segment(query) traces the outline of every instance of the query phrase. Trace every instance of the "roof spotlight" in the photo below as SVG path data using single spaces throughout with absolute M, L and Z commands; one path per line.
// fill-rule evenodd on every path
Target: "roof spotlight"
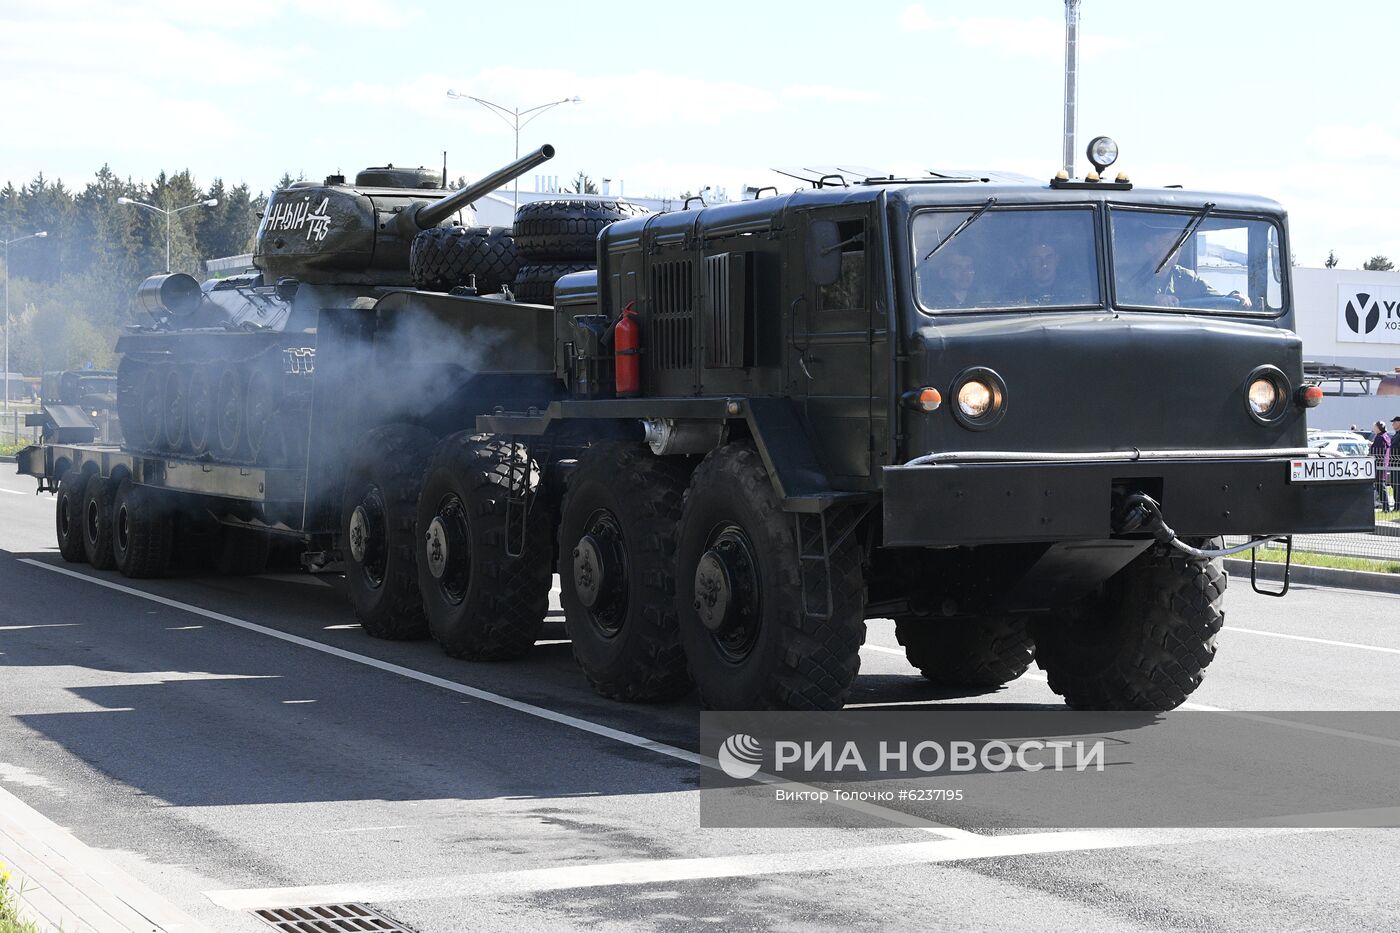
M 1118 145 L 1112 138 L 1105 136 L 1098 136 L 1091 140 L 1088 145 L 1086 154 L 1088 159 L 1098 173 L 1101 174 L 1116 161 L 1119 152 Z

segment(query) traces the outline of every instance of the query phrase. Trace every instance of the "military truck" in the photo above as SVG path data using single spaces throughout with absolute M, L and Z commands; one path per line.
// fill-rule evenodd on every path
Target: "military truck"
M 121 442 L 121 427 L 116 411 L 116 372 L 103 370 L 68 370 L 44 372 L 41 383 L 41 411 L 26 416 L 26 426 L 41 428 L 41 440 L 48 442 L 116 444 Z
M 538 639 L 556 566 L 573 653 L 595 690 L 625 701 L 657 701 L 697 690 L 711 708 L 839 708 L 856 676 L 867 617 L 891 617 L 911 663 L 935 683 L 990 689 L 1019 677 L 1035 658 L 1074 708 L 1172 709 L 1198 687 L 1223 619 L 1222 535 L 1274 536 L 1372 527 L 1366 458 L 1325 458 L 1306 448 L 1306 412 L 1322 395 L 1304 382 L 1291 302 L 1286 214 L 1271 200 L 1063 177 L 1044 182 L 989 174 L 877 177 L 818 172 L 807 191 L 599 225 L 594 270 L 559 277 L 550 305 L 409 287 L 319 305 L 304 468 L 285 468 L 49 445 L 22 455 L 20 468 L 58 490 L 57 529 L 63 555 L 139 576 L 163 572 L 184 514 L 213 517 L 226 541 L 273 532 L 301 541 L 307 566 L 343 569 L 357 619 L 371 636 L 434 637 L 451 655 L 479 661 L 520 657 Z M 252 566 L 224 546 L 226 568 Z

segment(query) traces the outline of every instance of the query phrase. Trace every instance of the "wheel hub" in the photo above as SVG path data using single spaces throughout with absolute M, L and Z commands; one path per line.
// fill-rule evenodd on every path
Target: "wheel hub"
M 607 570 L 599 544 L 592 534 L 583 537 L 573 551 L 573 578 L 575 589 L 582 604 L 589 609 L 597 607 L 603 600 L 607 583 Z
M 731 572 L 725 561 L 724 555 L 716 548 L 711 548 L 699 560 L 695 577 L 695 595 L 694 606 L 704 627 L 712 633 L 719 633 L 726 629 L 731 621 L 733 597 L 733 588 Z
M 350 521 L 350 548 L 353 559 L 358 563 L 364 563 L 365 559 L 370 531 L 369 527 L 370 521 L 364 506 L 360 505 L 355 508 Z
M 426 557 L 430 573 L 435 580 L 442 581 L 447 569 L 449 560 L 448 532 L 441 515 L 434 517 L 426 533 Z

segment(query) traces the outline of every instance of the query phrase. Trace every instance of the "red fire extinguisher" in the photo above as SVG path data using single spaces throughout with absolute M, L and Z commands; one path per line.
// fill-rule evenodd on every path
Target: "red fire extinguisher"
M 615 356 L 615 378 L 616 396 L 627 397 L 639 395 L 641 391 L 640 340 L 640 331 L 633 302 L 628 302 L 622 310 L 621 316 L 614 328 L 613 337 Z

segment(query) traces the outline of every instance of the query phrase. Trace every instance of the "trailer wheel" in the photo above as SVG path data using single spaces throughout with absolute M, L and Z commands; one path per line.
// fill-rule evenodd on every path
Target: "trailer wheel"
M 896 638 L 904 648 L 909 663 L 920 670 L 924 677 L 938 685 L 995 688 L 1014 681 L 1025 673 L 1034 658 L 1034 643 L 1030 636 L 1027 619 L 1018 614 L 963 620 L 896 618 Z
M 606 443 L 589 448 L 570 477 L 564 500 L 560 533 L 561 600 L 574 656 L 596 692 L 634 703 L 670 699 L 687 693 L 692 687 L 679 637 L 675 600 L 674 562 L 677 531 L 689 470 L 674 458 L 654 457 L 638 444 Z
M 223 526 L 216 539 L 213 556 L 213 566 L 216 573 L 227 576 L 250 576 L 263 573 L 266 569 L 271 547 L 271 537 L 268 532 L 256 529 L 231 526 Z
M 160 451 L 164 430 L 163 426 L 164 406 L 164 378 L 165 372 L 163 367 L 151 366 L 142 374 L 139 386 L 139 413 L 140 439 L 148 451 Z
M 173 525 L 172 516 L 159 494 L 148 488 L 136 485 L 127 477 L 118 486 L 114 499 L 112 540 L 115 566 L 118 571 L 129 578 L 150 578 L 162 575 L 168 567 L 172 549 Z
M 165 378 L 163 390 L 162 419 L 162 435 L 166 448 L 175 452 L 181 451 L 186 442 L 186 434 L 188 403 L 189 371 L 183 366 L 171 366 Z
M 68 469 L 61 478 L 56 498 L 56 536 L 60 554 L 68 563 L 81 563 L 86 561 L 83 524 L 85 492 L 88 476 L 76 469 Z
M 410 253 L 410 271 L 415 287 L 430 291 L 446 291 L 467 283 L 474 274 L 477 293 L 484 295 L 494 294 L 513 281 L 520 265 L 518 253 L 509 227 L 467 227 L 455 226 L 432 228 L 422 231 L 414 238 Z
M 676 577 L 681 636 L 690 668 L 705 707 L 720 709 L 781 709 L 808 710 L 840 708 L 860 668 L 859 650 L 864 639 L 864 592 L 860 546 L 854 534 L 846 537 L 829 557 L 832 601 L 828 618 L 806 612 L 792 515 L 783 512 L 759 455 L 750 444 L 731 444 L 711 452 L 695 471 L 687 493 L 680 527 Z
M 522 264 L 514 280 L 513 288 L 515 297 L 519 302 L 547 305 L 553 304 L 555 284 L 559 278 L 570 273 L 588 270 L 595 268 L 593 260 L 583 262 L 557 262 Z
M 209 451 L 215 407 L 214 396 L 215 385 L 207 367 L 195 367 L 191 373 L 187 389 L 187 405 L 186 428 L 190 449 L 195 455 L 201 455 Z
M 428 636 L 416 566 L 417 540 L 414 523 L 425 460 L 435 438 L 427 431 L 411 425 L 387 425 L 368 432 L 356 445 L 362 454 L 348 476 L 342 501 L 341 532 L 346 564 L 346 581 L 354 613 L 364 631 L 373 637 L 391 640 L 409 640 Z
M 522 446 L 463 432 L 440 441 L 429 463 L 417 511 L 418 544 L 417 549 L 418 575 L 430 631 L 447 654 L 470 660 L 501 660 L 522 657 L 537 640 L 547 608 L 552 575 L 550 532 L 543 503 L 537 500 L 525 516 L 523 552 L 518 558 L 507 554 L 507 500 L 511 495 L 511 474 L 523 472 L 532 491 L 539 483 L 538 468 L 528 460 L 528 451 Z
M 1070 613 L 1037 620 L 1033 630 L 1038 665 L 1047 673 L 1049 685 L 1073 709 L 1164 711 L 1180 706 L 1199 685 L 1216 652 L 1216 638 L 1225 621 L 1221 604 L 1227 580 L 1218 561 L 1196 559 L 1176 552 L 1159 553 L 1154 549 L 1139 557 L 1103 585 L 1102 591 Z
M 646 209 L 626 201 L 575 198 L 538 201 L 521 205 L 516 212 L 514 226 L 518 251 L 525 261 L 532 263 L 555 262 L 586 262 L 590 268 L 595 261 L 598 235 L 605 227 L 620 220 L 649 213 Z
M 240 367 L 233 365 L 226 365 L 220 374 L 213 412 L 213 446 L 215 455 L 222 459 L 234 459 L 239 455 L 243 442 L 244 410 L 246 391 L 246 382 Z
M 94 473 L 89 478 L 84 488 L 82 522 L 84 551 L 88 563 L 96 569 L 108 570 L 116 566 L 112 543 L 114 482 Z

